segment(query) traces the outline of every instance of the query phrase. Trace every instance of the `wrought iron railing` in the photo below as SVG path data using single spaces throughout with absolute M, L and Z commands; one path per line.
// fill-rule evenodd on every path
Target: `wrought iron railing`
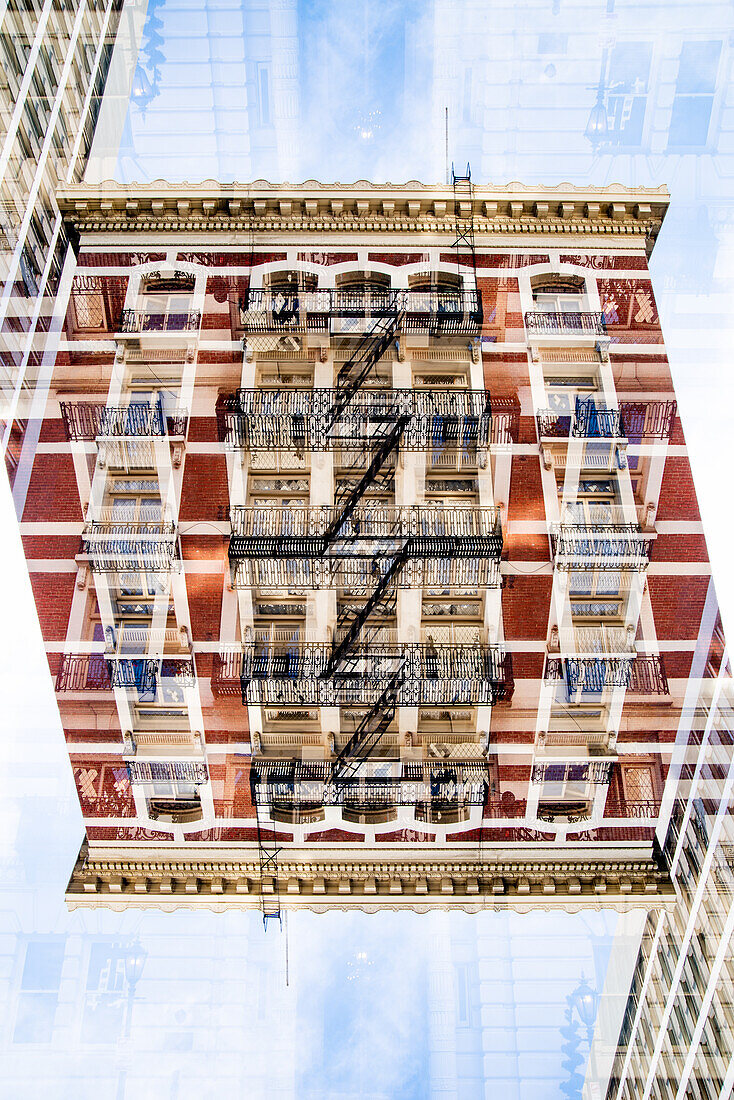
M 245 447 L 253 451 L 363 450 L 401 418 L 406 419 L 400 448 L 437 454 L 461 452 L 473 455 L 476 463 L 476 451 L 493 443 L 506 443 L 517 439 L 519 406 L 509 399 L 499 399 L 496 416 L 487 391 L 471 391 L 362 389 L 354 394 L 335 420 L 332 414 L 339 400 L 338 390 L 330 389 L 241 389 L 218 398 L 217 415 L 220 438 L 231 448 Z
M 374 558 L 405 548 L 408 556 L 415 558 L 428 557 L 448 560 L 467 558 L 499 558 L 502 551 L 502 534 L 499 513 L 496 508 L 470 508 L 438 509 L 429 505 L 398 507 L 366 504 L 357 506 L 340 527 L 336 527 L 341 510 L 330 506 L 301 508 L 233 508 L 231 514 L 232 534 L 229 547 L 230 561 L 242 558 L 311 558 L 323 560 L 324 556 L 368 559 L 370 572 L 375 573 Z
M 331 552 L 323 555 L 315 554 L 313 546 L 307 546 L 308 556 L 283 556 L 282 546 L 278 548 L 278 556 L 262 554 L 255 557 L 233 556 L 230 560 L 232 585 L 238 589 L 255 588 L 264 591 L 286 590 L 294 594 L 327 588 L 335 588 L 355 596 L 369 594 L 378 584 L 390 562 L 390 557 L 373 557 L 366 551 L 357 556 L 356 549 L 352 554 Z M 500 583 L 499 560 L 493 556 L 452 557 L 448 556 L 416 557 L 405 561 L 399 573 L 394 576 L 393 585 L 397 588 L 424 588 L 428 594 L 437 595 L 450 592 L 456 594 L 475 594 L 483 587 L 494 587 Z
M 571 436 L 589 438 L 625 438 L 630 442 L 637 442 L 653 439 L 665 440 L 671 437 L 675 424 L 677 405 L 675 401 L 621 401 L 617 410 L 597 407 L 594 398 L 578 401 L 575 411 L 560 412 L 556 410 L 546 409 L 537 411 L 538 430 L 540 438 L 567 438 Z
M 135 784 L 150 783 L 161 783 L 203 785 L 208 782 L 209 777 L 206 763 L 197 761 L 146 761 L 130 760 L 127 765 L 130 781 Z
M 111 683 L 115 687 L 137 690 L 141 694 L 153 693 L 166 682 L 179 688 L 195 686 L 196 675 L 192 656 L 172 657 L 124 657 L 113 655 L 108 657 Z
M 597 784 L 609 784 L 613 767 L 613 762 L 600 760 L 569 763 L 556 759 L 552 761 L 541 761 L 533 764 L 531 775 L 531 782 L 539 783 L 569 780 Z
M 139 438 L 163 436 L 185 437 L 187 429 L 189 415 L 185 412 L 164 415 L 160 401 L 153 403 L 132 401 L 127 406 L 111 407 L 102 403 L 84 402 L 61 402 L 60 407 L 67 438 L 71 440 L 100 440 L 112 438 Z
M 565 681 L 569 695 L 577 692 L 595 694 L 614 687 L 629 687 L 635 655 L 631 653 L 629 657 L 595 656 L 583 656 L 546 659 L 545 679 L 551 681 Z
M 124 309 L 121 314 L 119 331 L 124 334 L 156 332 L 198 332 L 201 319 L 200 311 L 178 312 L 180 311 L 153 312 Z
M 359 704 L 371 705 L 394 679 L 396 672 L 401 669 L 406 674 L 398 690 L 398 705 L 487 705 L 511 695 L 513 684 L 510 657 L 494 645 L 403 645 L 371 647 L 354 646 L 339 661 L 335 668 L 331 667 L 332 647 L 322 643 L 295 643 L 291 645 L 264 646 L 244 645 L 242 657 L 243 701 L 268 705 L 321 706 Z
M 113 687 L 136 689 L 141 694 L 155 692 L 161 683 L 182 687 L 191 686 L 195 683 L 195 671 L 192 657 L 149 657 L 133 658 L 107 654 L 63 654 L 56 678 L 56 692 L 99 691 L 109 692 Z
M 274 809 L 336 806 L 361 807 L 367 811 L 384 806 L 421 806 L 439 803 L 483 806 L 487 798 L 489 783 L 489 769 L 487 763 L 415 764 L 395 765 L 396 775 L 376 775 L 369 764 L 361 764 L 358 774 L 347 779 L 336 775 L 334 763 L 325 761 L 278 761 L 254 763 L 252 788 L 257 805 Z
M 273 290 L 249 290 L 241 300 L 239 318 L 241 328 L 247 333 L 328 331 L 335 323 L 375 319 L 401 314 L 402 329 L 407 332 L 433 332 L 437 334 L 472 334 L 478 332 L 482 317 L 481 297 L 476 291 L 430 290 L 338 290 L 319 289 L 288 292 Z M 341 324 L 339 332 L 349 331 Z
M 636 525 L 598 525 L 562 524 L 553 526 L 550 533 L 553 555 L 556 566 L 563 569 L 599 568 L 616 570 L 622 567 L 644 569 L 648 565 L 651 541 L 643 535 Z
M 628 691 L 634 694 L 669 695 L 670 691 L 663 656 L 659 655 L 638 655 L 633 663 L 630 681 L 628 687 Z
M 56 678 L 55 688 L 56 692 L 99 691 L 111 691 L 112 687 L 109 665 L 103 654 L 63 654 Z
M 603 313 L 596 312 L 551 311 L 536 310 L 525 312 L 525 326 L 529 335 L 595 335 L 602 336 L 606 334 L 606 321 Z
M 624 686 L 631 694 L 669 695 L 670 691 L 662 655 L 632 655 L 628 658 L 588 657 L 561 658 L 557 657 L 548 657 L 546 662 L 545 679 L 551 681 L 565 680 L 578 686 L 586 682 L 590 691 L 599 690 L 606 686 Z
M 536 415 L 540 439 L 567 439 L 571 436 L 578 438 L 597 439 L 624 439 L 619 410 L 590 407 L 579 405 L 575 412 L 560 412 L 550 409 L 538 410 Z
M 674 428 L 678 404 L 674 401 L 620 401 L 619 408 L 623 433 L 632 441 L 654 438 L 661 439 L 670 439 Z
M 240 646 L 232 646 L 214 654 L 211 679 L 211 685 L 212 693 L 217 697 L 236 697 L 241 700 L 242 688 L 241 678 L 243 661 L 242 650 Z
M 605 804 L 603 816 L 607 818 L 648 818 L 654 820 L 658 817 L 660 810 L 660 802 L 655 800 L 636 800 L 608 798 Z
M 144 570 L 155 572 L 170 572 L 178 562 L 178 547 L 175 524 L 163 521 L 154 522 L 128 521 L 123 520 L 114 523 L 92 522 L 85 526 L 82 536 L 82 545 L 84 553 L 88 554 L 93 571 L 113 573 Z

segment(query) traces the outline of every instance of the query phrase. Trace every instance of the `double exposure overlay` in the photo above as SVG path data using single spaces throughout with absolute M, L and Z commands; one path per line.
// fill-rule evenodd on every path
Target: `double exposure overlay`
M 327 3 L 79 3 L 8 9 L 1 27 L 7 73 L 3 156 L 2 447 L 48 667 L 17 707 L 34 713 L 33 689 L 49 694 L 42 724 L 60 720 L 84 834 L 63 831 L 64 801 L 48 799 L 49 764 L 19 737 L 33 781 L 2 818 L 19 839 L 5 862 L 26 916 L 13 926 L 6 1031 L 17 1052 L 71 1044 L 99 1054 L 99 1075 L 69 1067 L 68 1095 L 140 1096 L 144 1086 L 181 1098 L 198 1081 L 263 1096 L 477 1096 L 726 1100 L 734 1089 L 731 669 L 683 430 L 685 400 L 676 394 L 658 312 L 659 287 L 690 287 L 679 271 L 656 267 L 676 211 L 676 183 L 649 160 L 664 148 L 679 179 L 714 150 L 726 111 L 720 85 L 730 41 L 707 27 L 657 41 L 652 9 L 607 1 L 597 27 L 573 31 L 565 2 L 538 4 L 532 54 L 501 55 L 518 13 L 497 18 L 497 38 L 482 52 L 487 16 L 474 4 L 355 4 L 351 21 Z M 578 54 L 585 99 L 569 129 L 567 174 L 543 161 L 540 105 L 557 112 L 567 58 Z M 485 181 L 531 161 L 525 145 L 506 136 L 526 74 L 537 153 L 526 183 Z M 39 849 L 55 888 L 40 907 L 30 851 Z M 688 264 L 711 282 L 706 217 Z M 690 213 L 699 184 L 684 178 L 679 187 Z M 21 1056 L 8 1077 L 25 1096 Z M 506 92 L 499 122 L 488 91 Z M 52 1058 L 34 1076 L 53 1079 Z

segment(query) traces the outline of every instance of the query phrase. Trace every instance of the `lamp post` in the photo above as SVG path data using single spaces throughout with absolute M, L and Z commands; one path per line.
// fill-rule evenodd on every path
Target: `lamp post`
M 608 46 L 603 49 L 596 101 L 591 110 L 584 133 L 587 139 L 591 144 L 593 149 L 596 153 L 608 138 L 608 120 L 606 104 L 606 92 L 605 81 L 608 53 Z
M 591 1047 L 593 1036 L 593 1029 L 596 1018 L 598 998 L 598 994 L 589 984 L 583 974 L 581 981 L 569 998 L 569 1003 L 572 1013 L 575 1009 L 582 1023 L 586 1029 L 588 1042 Z
M 120 1051 L 120 1056 L 124 1061 L 118 1073 L 116 1100 L 124 1100 L 126 1091 L 128 1051 L 127 1046 L 130 1035 L 133 1003 L 137 984 L 142 974 L 148 953 L 139 940 L 135 940 L 130 946 L 124 958 L 124 973 L 127 984 L 127 999 L 123 1038 Z
M 124 960 L 124 968 L 125 976 L 128 986 L 127 1004 L 124 1034 L 125 1039 L 129 1037 L 132 1017 L 132 1009 L 137 983 L 141 977 L 147 956 L 147 952 L 138 939 L 133 943 Z
M 565 1041 L 562 1047 L 564 1058 L 563 1065 L 569 1072 L 569 1078 L 561 1084 L 560 1091 L 567 1100 L 581 1100 L 584 1078 L 579 1071 L 585 1060 L 579 1050 L 584 1041 L 579 1031 L 579 1022 L 585 1029 L 593 1078 L 593 1034 L 598 1002 L 598 994 L 589 984 L 583 974 L 580 983 L 566 998 L 565 1024 L 560 1030 Z

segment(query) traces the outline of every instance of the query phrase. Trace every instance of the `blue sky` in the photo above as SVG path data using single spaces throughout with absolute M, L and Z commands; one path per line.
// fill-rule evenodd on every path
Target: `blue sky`
M 674 200 L 651 265 L 726 621 L 733 628 L 734 583 L 728 574 L 732 530 L 724 500 L 730 498 L 734 241 L 732 231 L 734 154 L 729 45 L 734 26 L 731 5 L 664 0 L 552 0 L 452 2 L 164 0 L 150 4 L 138 59 L 142 71 L 114 159 L 120 179 L 202 179 L 441 180 L 445 174 L 444 117 L 449 107 L 449 159 L 470 163 L 476 181 L 668 184 Z M 418 918 L 412 914 L 290 916 L 287 935 L 263 934 L 258 914 L 66 913 L 61 896 L 82 835 L 80 819 L 17 534 L 6 526 L 7 615 L 17 626 L 0 634 L 5 751 L 1 820 L 4 1088 L 15 1097 L 171 1097 L 232 1095 L 318 1098 L 484 1096 L 482 1077 L 509 1073 L 509 1100 L 551 1100 L 568 1078 L 561 1032 L 568 998 L 583 976 L 602 988 L 613 938 L 634 950 L 634 930 L 606 914 Z M 130 1037 L 125 1037 L 124 957 L 138 938 L 149 954 L 131 1008 Z M 601 84 L 610 122 L 607 142 L 595 149 L 583 134 Z M 451 1009 L 451 1055 L 442 1055 L 442 1020 Z M 58 961 L 38 982 L 39 958 Z

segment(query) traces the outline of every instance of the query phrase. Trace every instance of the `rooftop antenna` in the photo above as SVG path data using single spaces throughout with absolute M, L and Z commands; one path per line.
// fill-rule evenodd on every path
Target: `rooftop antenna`
M 447 105 L 445 108 L 445 181 L 447 185 L 450 183 L 449 168 L 449 109 Z

